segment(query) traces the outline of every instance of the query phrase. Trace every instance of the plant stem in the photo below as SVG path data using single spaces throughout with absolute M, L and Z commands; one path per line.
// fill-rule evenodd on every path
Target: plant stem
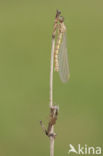
M 51 54 L 51 58 L 50 71 L 50 107 L 54 106 L 53 105 L 53 64 L 54 60 L 53 62 L 54 58 L 54 53 L 55 43 L 55 39 L 53 37 L 52 42 Z
M 55 38 L 52 38 L 52 43 L 51 54 L 51 58 L 50 71 L 50 110 L 52 108 L 53 104 L 53 66 L 54 54 L 55 42 Z M 50 156 L 54 156 L 54 137 L 51 136 L 50 139 Z M 52 126 L 50 134 L 51 132 L 53 135 L 54 131 L 54 126 Z
M 53 68 L 54 56 L 55 44 L 55 40 L 56 32 L 58 24 L 58 20 L 61 13 L 59 10 L 57 10 L 55 19 L 54 24 L 52 36 L 52 44 L 51 53 L 51 57 L 50 72 L 50 112 L 52 107 L 53 109 Z M 56 139 L 52 136 L 50 136 L 50 156 L 54 156 L 54 139 Z M 54 126 L 52 125 L 50 133 L 53 134 L 54 134 Z

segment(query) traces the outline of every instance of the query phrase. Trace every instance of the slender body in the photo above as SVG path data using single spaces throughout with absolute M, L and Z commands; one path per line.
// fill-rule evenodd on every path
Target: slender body
M 54 59 L 55 71 L 57 71 L 58 73 L 59 69 L 58 56 L 60 46 L 62 38 L 62 33 L 60 31 L 58 35 L 55 51 L 54 54 Z
M 59 72 L 57 71 L 59 71 L 59 66 L 58 57 L 60 46 L 62 41 L 63 35 L 66 30 L 66 26 L 64 25 L 63 18 L 60 22 L 60 24 L 58 26 L 59 30 L 58 31 L 58 35 L 55 49 L 54 54 L 54 61 L 55 71 Z
M 63 17 L 60 17 L 59 20 L 60 24 L 59 22 L 58 29 L 58 34 L 55 48 L 54 55 L 54 61 L 55 71 L 59 72 L 59 75 L 62 82 L 64 82 L 64 83 L 68 81 L 70 76 L 69 70 L 68 59 L 68 55 L 66 41 L 66 26 L 65 26 Z

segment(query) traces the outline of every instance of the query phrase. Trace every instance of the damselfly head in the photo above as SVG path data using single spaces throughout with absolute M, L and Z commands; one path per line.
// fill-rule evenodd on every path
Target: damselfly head
M 61 13 L 61 11 L 57 10 L 56 17 L 59 17 Z

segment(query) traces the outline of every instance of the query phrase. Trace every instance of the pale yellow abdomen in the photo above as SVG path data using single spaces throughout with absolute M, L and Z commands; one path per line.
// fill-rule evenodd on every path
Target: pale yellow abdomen
M 59 71 L 59 67 L 58 56 L 59 51 L 62 39 L 62 33 L 60 31 L 57 39 L 55 50 L 54 53 L 54 61 L 55 71 L 59 72 L 57 71 Z

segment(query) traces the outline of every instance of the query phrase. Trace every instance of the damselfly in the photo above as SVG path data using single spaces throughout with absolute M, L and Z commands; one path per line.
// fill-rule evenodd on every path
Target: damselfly
M 55 71 L 59 72 L 60 78 L 62 81 L 63 82 L 67 82 L 70 76 L 69 70 L 68 59 L 67 47 L 66 42 L 66 26 L 65 26 L 63 17 L 60 17 L 59 20 L 60 24 L 59 22 L 58 29 L 58 34 L 57 38 L 56 45 L 54 53 L 54 59 Z

